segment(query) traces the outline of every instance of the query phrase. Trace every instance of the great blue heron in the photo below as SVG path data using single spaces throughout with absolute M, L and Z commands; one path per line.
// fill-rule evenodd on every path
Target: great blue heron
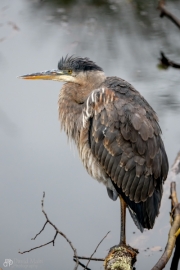
M 126 208 L 127 206 L 132 218 L 138 228 L 142 233 L 144 228 L 150 229 L 154 226 L 155 219 L 158 215 L 163 191 L 163 183 L 167 177 L 168 169 L 168 161 L 163 142 L 161 138 L 161 130 L 158 123 L 158 118 L 155 112 L 148 103 L 133 86 L 121 78 L 115 77 L 107 77 L 101 68 L 88 58 L 70 57 L 66 57 L 61 59 L 58 65 L 58 70 L 53 70 L 20 76 L 20 78 L 27 79 L 37 79 L 63 81 L 66 82 L 61 89 L 59 96 L 59 117 L 62 127 L 67 134 L 68 138 L 72 139 L 76 144 L 82 161 L 88 173 L 94 178 L 105 185 L 109 196 L 112 200 L 116 200 L 119 195 L 121 206 L 121 224 L 120 241 L 119 245 L 126 245 L 125 223 L 126 219 Z

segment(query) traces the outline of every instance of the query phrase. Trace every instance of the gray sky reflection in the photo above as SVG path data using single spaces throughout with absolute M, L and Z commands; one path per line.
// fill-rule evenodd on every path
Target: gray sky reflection
M 129 81 L 141 92 L 157 112 L 159 116 L 169 160 L 171 165 L 180 147 L 179 137 L 180 133 L 179 118 L 179 71 L 170 69 L 166 71 L 157 70 L 157 59 L 162 48 L 175 59 L 178 54 L 179 48 L 176 43 L 180 36 L 178 30 L 166 20 L 159 19 L 155 4 L 150 4 L 144 7 L 136 7 L 129 1 L 115 1 L 105 5 L 95 5 L 84 2 L 79 6 L 73 4 L 65 5 L 58 3 L 54 5 L 45 2 L 16 0 L 0 0 L 0 72 L 1 85 L 0 118 L 1 191 L 0 202 L 1 226 L 0 265 L 4 270 L 3 263 L 7 257 L 14 261 L 14 269 L 24 269 L 27 260 L 29 267 L 33 267 L 32 259 L 36 260 L 37 269 L 73 269 L 72 252 L 65 240 L 59 237 L 56 242 L 55 247 L 50 246 L 22 255 L 18 254 L 18 249 L 22 251 L 51 240 L 54 235 L 52 228 L 47 227 L 43 234 L 35 241 L 30 240 L 41 228 L 44 223 L 40 205 L 43 191 L 46 191 L 45 209 L 53 222 L 70 238 L 77 250 L 79 255 L 90 255 L 98 243 L 110 229 L 111 233 L 99 248 L 96 257 L 103 257 L 107 252 L 108 248 L 119 242 L 119 203 L 110 201 L 104 187 L 88 176 L 79 159 L 75 147 L 68 145 L 65 134 L 60 131 L 60 125 L 58 121 L 57 104 L 59 90 L 62 84 L 56 82 L 40 81 L 23 81 L 15 78 L 19 75 L 48 69 L 55 68 L 61 56 L 74 54 L 81 56 L 87 56 L 103 67 L 107 75 L 116 75 Z M 159 256 L 161 252 L 153 251 L 152 247 L 159 246 L 164 248 L 169 226 L 169 218 L 168 214 L 170 207 L 167 184 L 160 215 L 153 230 L 141 234 L 136 228 L 128 214 L 127 236 L 128 242 L 138 248 L 141 252 L 138 256 L 137 269 L 144 270 L 144 265 L 152 266 Z M 180 7 L 178 1 L 169 3 L 169 7 L 176 12 Z M 92 263 L 90 269 L 102 269 L 101 263 Z

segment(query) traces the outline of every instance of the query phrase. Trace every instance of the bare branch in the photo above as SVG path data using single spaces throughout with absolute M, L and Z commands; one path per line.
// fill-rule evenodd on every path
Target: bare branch
M 132 266 L 135 262 L 138 251 L 130 247 L 131 246 L 115 248 L 111 250 L 105 259 L 99 258 L 92 258 L 95 253 L 100 245 L 110 232 L 107 233 L 99 243 L 90 257 L 81 257 L 77 256 L 77 252 L 72 243 L 63 232 L 59 231 L 59 230 L 49 219 L 47 214 L 44 209 L 44 205 L 45 193 L 43 193 L 43 197 L 41 203 L 43 213 L 46 219 L 46 221 L 39 233 L 38 232 L 32 240 L 35 240 L 41 233 L 45 228 L 48 223 L 55 229 L 55 234 L 53 240 L 42 245 L 38 246 L 26 251 L 22 252 L 19 251 L 20 254 L 23 254 L 50 244 L 55 245 L 55 241 L 58 234 L 62 235 L 66 240 L 69 244 L 74 253 L 73 259 L 76 263 L 74 270 L 77 270 L 79 264 L 81 266 L 85 269 L 89 270 L 88 265 L 91 260 L 98 261 L 105 261 L 105 269 L 110 269 L 112 262 L 119 263 L 124 263 L 132 268 Z M 176 186 L 175 182 L 171 182 L 171 197 L 170 195 L 171 201 L 171 207 L 172 225 L 169 233 L 168 240 L 165 250 L 162 256 L 158 262 L 152 270 L 159 270 L 164 268 L 170 257 L 174 248 L 176 242 L 176 251 L 179 257 L 179 250 L 176 239 L 180 239 L 180 202 L 179 204 L 176 192 Z M 180 171 L 180 152 L 179 152 L 173 165 L 171 170 L 176 176 Z M 88 260 L 86 266 L 79 261 L 79 259 Z M 177 258 L 174 264 L 178 265 L 178 261 Z M 171 268 L 174 270 L 176 268 Z
M 87 267 L 91 259 L 96 252 L 98 248 L 100 245 L 110 232 L 110 230 L 103 238 L 99 243 L 90 257 L 90 258 L 87 263 L 85 268 L 84 269 L 84 270 L 88 268 Z
M 48 221 L 46 221 L 43 227 L 40 231 L 40 232 L 36 234 L 34 238 L 33 238 L 30 240 L 35 240 L 37 236 L 41 234 L 41 233 L 45 228 L 45 227 L 48 223 Z
M 171 201 L 172 207 L 171 205 L 172 211 L 171 216 L 172 214 L 173 220 L 172 225 L 169 232 L 168 237 L 167 246 L 166 244 L 165 250 L 161 257 L 154 267 L 153 266 L 152 270 L 160 270 L 164 268 L 168 261 L 171 256 L 173 250 L 175 246 L 177 235 L 178 237 L 178 234 L 180 226 L 180 203 L 178 203 L 178 201 L 176 191 L 176 184 L 175 182 L 171 182 L 171 187 L 170 191 L 171 193 L 170 199 L 171 197 Z
M 173 164 L 171 169 L 176 175 L 180 173 L 180 151 L 179 151 L 175 159 L 174 164 Z
M 44 206 L 45 192 L 43 192 L 43 197 L 41 202 L 42 210 L 43 213 L 46 219 L 46 221 L 43 227 L 39 233 L 37 234 L 36 235 L 32 240 L 35 240 L 37 236 L 41 234 L 41 233 L 45 228 L 45 227 L 47 224 L 48 223 L 54 228 L 56 232 L 54 237 L 51 241 L 44 244 L 40 246 L 35 247 L 29 250 L 22 252 L 19 251 L 20 254 L 23 254 L 42 247 L 48 245 L 52 243 L 54 247 L 55 243 L 55 240 L 58 234 L 59 234 L 64 237 L 69 244 L 74 253 L 74 257 L 76 260 L 76 264 L 74 268 L 74 270 L 77 270 L 79 264 L 79 260 L 77 254 L 77 252 L 72 243 L 63 232 L 60 231 L 49 219 L 46 212 L 45 213 Z
M 17 253 L 22 254 L 27 253 L 33 251 L 34 250 L 42 247 L 50 244 L 54 242 L 53 241 L 52 239 L 51 241 L 39 246 L 33 248 L 29 250 L 21 252 L 20 251 Z
M 83 256 L 79 257 L 81 256 L 78 256 L 78 259 L 85 260 L 98 261 L 103 261 L 106 259 L 102 258 L 92 258 Z
M 160 0 L 158 4 L 158 8 L 160 11 L 160 17 L 163 18 L 164 16 L 168 18 L 179 28 L 180 28 L 180 20 L 179 20 L 171 13 L 165 8 L 165 2 L 162 0 Z
M 176 190 L 176 183 L 175 182 L 171 182 L 170 193 L 171 195 L 170 196 L 173 209 L 174 208 L 178 205 L 178 200 Z
M 178 265 L 180 258 L 180 251 L 179 253 L 180 247 L 180 235 L 179 235 L 176 240 L 176 246 L 172 260 L 171 265 L 171 266 L 170 270 L 176 270 L 178 269 Z
M 161 63 L 162 67 L 167 68 L 170 66 L 174 68 L 178 68 L 179 69 L 180 68 L 180 64 L 174 62 L 170 60 L 165 56 L 164 52 L 161 52 L 161 58 L 159 58 L 160 62 L 160 65 Z
M 169 12 L 165 6 L 165 1 L 163 0 L 159 0 L 158 7 L 158 8 L 160 11 L 160 16 L 161 18 L 165 17 L 169 18 L 180 30 L 180 20 L 176 18 L 173 14 Z M 178 68 L 178 69 L 180 68 L 180 64 L 172 61 L 166 57 L 164 53 L 162 51 L 161 53 L 161 58 L 159 59 L 160 61 L 159 67 L 162 68 L 166 68 L 170 67 L 170 66 L 174 68 Z
M 92 269 L 88 268 L 83 264 L 79 261 L 79 265 L 83 267 L 83 268 L 87 270 L 91 270 Z M 72 259 L 76 262 L 78 261 L 74 258 Z

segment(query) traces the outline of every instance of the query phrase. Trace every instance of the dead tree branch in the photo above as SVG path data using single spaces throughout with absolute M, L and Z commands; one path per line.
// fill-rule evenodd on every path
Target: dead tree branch
M 34 238 L 30 239 L 32 240 L 35 240 L 37 236 L 41 234 L 41 233 L 45 228 L 45 227 L 48 223 L 48 222 L 47 220 L 43 227 L 40 231 L 40 232 L 36 234 Z
M 56 232 L 54 237 L 51 241 L 39 246 L 33 248 L 29 250 L 22 252 L 19 251 L 20 254 L 23 254 L 42 247 L 48 245 L 52 243 L 54 247 L 55 243 L 55 240 L 58 234 L 59 234 L 64 237 L 69 244 L 74 253 L 74 257 L 76 260 L 76 264 L 74 268 L 74 270 L 77 270 L 79 264 L 79 260 L 77 254 L 77 252 L 72 243 L 63 232 L 62 232 L 51 222 L 46 213 L 44 209 L 44 205 L 45 191 L 43 194 L 42 202 L 41 200 L 42 211 L 46 219 L 46 221 L 39 233 L 35 234 L 37 235 L 31 240 L 35 240 L 37 236 L 41 234 L 41 233 L 45 228 L 45 227 L 47 224 L 48 223 L 54 228 Z
M 178 200 L 176 190 L 176 184 L 174 181 L 177 176 L 180 172 L 180 150 L 177 155 L 169 173 L 167 181 L 171 184 L 170 189 L 171 209 L 171 214 L 170 212 L 171 220 L 171 228 L 169 232 L 167 244 L 164 252 L 161 257 L 152 270 L 160 270 L 164 268 L 164 267 L 167 263 L 171 255 L 175 245 L 176 245 L 176 247 L 172 261 L 171 268 L 171 270 L 177 270 L 180 256 L 179 250 L 180 244 L 180 240 L 178 242 L 178 239 L 180 239 L 180 235 L 178 237 L 178 234 L 180 226 L 180 203 L 178 203 Z M 178 226 L 178 218 L 179 219 L 179 228 Z
M 44 191 L 43 196 L 41 203 L 42 211 L 46 219 L 46 221 L 41 230 L 36 234 L 34 238 L 30 239 L 34 241 L 37 237 L 39 235 L 43 232 L 45 228 L 48 223 L 55 229 L 55 233 L 54 238 L 50 241 L 46 243 L 39 246 L 37 246 L 26 251 L 21 252 L 20 250 L 19 253 L 22 254 L 33 251 L 34 250 L 43 247 L 52 243 L 54 247 L 57 235 L 59 234 L 64 237 L 69 244 L 74 253 L 73 259 L 76 263 L 74 270 L 77 270 L 78 266 L 79 265 L 83 267 L 84 269 L 85 270 L 92 270 L 88 268 L 88 265 L 91 260 L 102 261 L 104 261 L 104 259 L 99 259 L 95 258 L 95 259 L 92 258 L 95 253 L 100 245 L 110 232 L 110 231 L 108 232 L 98 244 L 94 251 L 90 257 L 81 257 L 77 256 L 77 252 L 72 243 L 63 232 L 60 231 L 50 220 L 47 215 L 47 214 L 44 209 L 44 203 L 45 193 Z M 83 258 L 82 259 L 86 258 L 88 261 L 86 266 L 79 261 L 79 258 Z
M 171 13 L 167 10 L 165 6 L 165 2 L 164 0 L 160 0 L 158 4 L 158 8 L 160 11 L 160 16 L 161 18 L 166 17 L 170 19 L 179 29 L 180 27 L 180 20 L 179 20 Z
M 81 266 L 86 270 L 91 270 L 91 269 L 87 267 L 79 261 L 79 265 Z M 73 260 L 74 262 L 78 262 L 77 261 L 74 257 Z
M 104 261 L 104 270 L 121 270 L 119 269 L 127 270 L 131 270 L 136 260 L 136 257 L 139 251 L 129 246 L 124 246 L 116 247 L 112 248 L 108 254 L 105 259 L 99 258 L 92 258 L 95 253 L 102 242 L 107 236 L 110 233 L 108 232 L 99 243 L 90 257 L 81 257 L 77 256 L 77 252 L 72 243 L 63 232 L 60 231 L 49 219 L 44 209 L 44 203 L 45 193 L 43 193 L 43 197 L 41 203 L 43 213 L 46 219 L 46 221 L 41 230 L 30 240 L 35 240 L 43 231 L 48 223 L 55 229 L 55 233 L 54 238 L 50 241 L 44 244 L 30 249 L 26 251 L 21 252 L 19 251 L 20 254 L 23 254 L 50 244 L 52 243 L 54 247 L 58 233 L 59 234 L 64 237 L 71 247 L 74 253 L 73 259 L 76 263 L 74 270 L 77 270 L 78 266 L 82 266 L 86 270 L 92 270 L 87 266 L 91 260 L 98 261 Z M 163 269 L 171 256 L 173 250 L 176 244 L 174 256 L 171 266 L 171 270 L 177 270 L 180 255 L 179 251 L 180 245 L 180 204 L 178 201 L 176 190 L 176 182 L 171 182 L 170 198 L 171 200 L 171 216 L 172 220 L 171 224 L 171 228 L 169 232 L 167 244 L 165 250 L 163 254 L 157 263 L 151 270 L 159 270 Z M 170 180 L 180 172 L 180 152 L 179 152 L 172 167 L 170 173 L 171 173 Z M 79 261 L 79 259 L 88 260 L 86 266 Z
M 171 196 L 170 194 L 171 202 L 171 212 L 172 222 L 170 230 L 168 235 L 168 239 L 167 244 L 165 248 L 165 250 L 161 257 L 154 267 L 153 266 L 152 270 L 160 270 L 164 268 L 172 254 L 173 250 L 175 246 L 176 240 L 178 236 L 180 233 L 180 203 L 178 203 L 177 195 L 176 190 L 176 184 L 175 182 L 171 182 L 171 192 L 170 190 Z
M 78 256 L 78 259 L 85 260 L 89 260 L 90 259 L 92 261 L 102 261 L 106 260 L 103 258 L 93 258 L 82 256 Z
M 97 250 L 100 245 L 110 232 L 111 231 L 109 231 L 98 244 L 94 251 L 90 257 L 87 263 L 85 268 L 84 269 L 84 270 L 88 268 L 87 267 L 94 254 L 95 254 Z
M 180 64 L 174 62 L 170 60 L 165 56 L 164 52 L 160 52 L 161 56 L 161 58 L 159 58 L 160 62 L 161 65 L 165 68 L 171 67 L 170 66 L 174 68 L 178 68 L 179 69 L 180 68 Z
M 179 253 L 180 249 L 180 236 L 179 234 L 176 240 L 176 245 L 174 253 L 171 264 L 170 270 L 178 270 L 178 266 L 180 258 L 180 251 Z
M 158 8 L 160 11 L 160 16 L 161 18 L 165 17 L 169 18 L 180 30 L 180 20 L 173 15 L 173 14 L 169 12 L 165 6 L 165 1 L 163 0 L 159 0 L 158 7 Z M 164 53 L 162 52 L 160 52 L 161 55 L 159 67 L 165 69 L 169 67 L 178 68 L 178 69 L 180 68 L 180 64 L 172 61 L 166 57 Z
M 179 151 L 176 157 L 173 165 L 172 166 L 171 171 L 175 173 L 176 175 L 180 173 L 180 151 Z

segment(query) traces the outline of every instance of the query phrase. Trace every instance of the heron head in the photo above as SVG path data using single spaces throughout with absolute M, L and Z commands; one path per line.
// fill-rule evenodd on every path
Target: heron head
M 72 82 L 80 84 L 82 84 L 90 78 L 94 76 L 90 76 L 93 75 L 98 74 L 104 74 L 103 69 L 97 65 L 96 64 L 96 63 L 92 61 L 88 58 L 73 57 L 73 56 L 69 57 L 67 56 L 64 58 L 62 57 L 58 64 L 58 69 L 56 70 L 49 70 L 41 72 L 34 73 L 20 76 L 19 78 L 25 79 L 29 79 L 40 80 L 38 79 L 47 80 L 51 80 L 67 82 Z

